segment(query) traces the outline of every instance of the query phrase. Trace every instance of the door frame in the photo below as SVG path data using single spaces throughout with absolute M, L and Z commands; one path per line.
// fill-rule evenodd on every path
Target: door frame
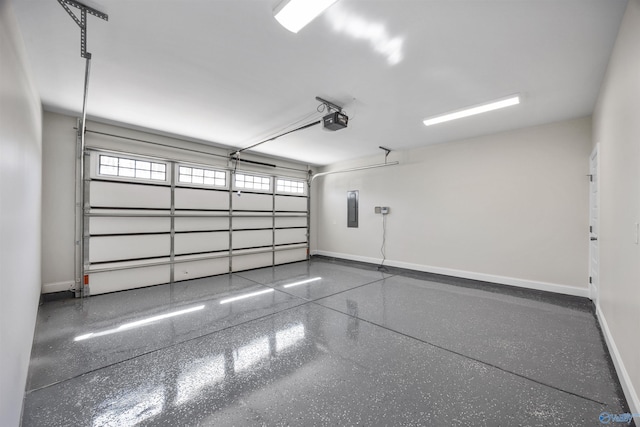
M 599 143 L 597 143 L 589 156 L 589 176 L 590 180 L 589 185 L 589 241 L 588 265 L 589 291 L 590 299 L 597 304 L 599 295 L 599 267 L 600 261 L 599 252 L 600 210 L 600 172 Z M 595 205 L 597 208 L 597 213 L 595 221 L 592 216 L 592 206 L 595 198 Z M 595 249 L 597 260 L 595 267 L 593 265 L 594 250 L 595 245 Z M 597 270 L 597 274 L 591 275 L 594 268 Z M 596 187 L 595 196 L 592 190 L 594 185 Z M 594 238 L 597 240 L 592 240 Z

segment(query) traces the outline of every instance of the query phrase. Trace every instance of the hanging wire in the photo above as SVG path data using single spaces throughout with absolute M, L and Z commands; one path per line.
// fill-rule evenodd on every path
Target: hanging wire
M 387 269 L 385 265 L 384 267 L 384 263 L 386 259 L 386 219 L 387 215 L 383 213 L 382 218 L 382 226 L 383 230 L 382 237 L 382 243 L 380 251 L 382 256 L 382 261 L 378 268 L 379 271 L 387 271 Z

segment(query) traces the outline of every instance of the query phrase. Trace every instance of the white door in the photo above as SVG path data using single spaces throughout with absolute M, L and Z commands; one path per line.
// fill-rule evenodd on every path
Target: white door
M 591 299 L 596 303 L 598 299 L 599 283 L 599 203 L 598 151 L 597 145 L 590 156 L 590 174 L 589 197 L 589 245 L 589 278 Z

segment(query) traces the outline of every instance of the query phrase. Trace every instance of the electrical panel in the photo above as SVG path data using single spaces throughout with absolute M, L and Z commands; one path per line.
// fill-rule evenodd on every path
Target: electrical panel
M 356 190 L 352 191 L 347 191 L 347 226 L 350 228 L 358 228 L 358 204 L 359 192 Z

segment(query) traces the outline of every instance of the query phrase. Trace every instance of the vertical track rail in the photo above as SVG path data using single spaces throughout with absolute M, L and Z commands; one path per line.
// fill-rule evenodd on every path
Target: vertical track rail
M 83 165 L 84 161 L 82 153 L 81 122 L 81 118 L 77 118 L 76 147 L 75 172 L 75 236 L 74 240 L 75 244 L 74 265 L 74 289 L 76 298 L 82 298 L 82 289 L 84 285 L 83 278 L 83 263 L 84 254 L 83 250 L 84 246 L 83 236 L 84 222 L 84 198 Z
M 233 274 L 233 184 L 235 180 L 235 169 L 231 169 L 229 173 L 230 180 L 229 185 L 229 224 L 228 222 L 229 230 L 229 248 L 228 252 L 229 256 L 229 274 Z
M 89 296 L 90 292 L 88 282 L 85 278 L 85 270 L 87 269 L 89 261 L 88 250 L 88 223 L 89 219 L 85 214 L 89 214 L 89 201 L 87 196 L 88 186 L 86 182 L 86 160 L 85 156 L 86 146 L 85 142 L 86 120 L 86 111 L 91 63 L 91 57 L 87 55 L 86 59 L 82 116 L 79 122 L 77 138 L 76 169 L 76 237 L 75 241 L 76 245 L 75 268 L 75 296 L 79 298 Z
M 311 188 L 312 178 L 311 180 L 312 174 L 311 169 L 307 166 L 308 171 L 307 180 L 306 179 L 307 185 L 307 210 L 306 214 L 307 220 L 307 261 L 311 260 L 310 259 L 311 235 Z
M 273 174 L 271 178 L 272 182 L 272 214 L 271 212 L 272 218 L 272 266 L 273 268 L 276 264 L 276 193 L 277 177 Z
M 170 207 L 170 276 L 170 282 L 172 285 L 175 281 L 175 211 L 175 196 L 177 169 L 178 168 L 176 162 L 172 161 L 170 164 L 171 174 L 171 184 Z
M 74 0 L 58 0 L 58 2 L 79 27 L 81 32 L 81 57 L 86 59 L 83 99 L 82 118 L 77 122 L 76 154 L 75 177 L 76 181 L 75 196 L 75 256 L 74 260 L 75 290 L 76 298 L 89 296 L 90 292 L 89 284 L 85 274 L 89 266 L 89 247 L 88 243 L 89 235 L 89 219 L 88 215 L 90 207 L 88 194 L 89 188 L 88 181 L 85 176 L 86 162 L 85 148 L 86 112 L 91 61 L 91 53 L 87 52 L 87 13 L 108 22 L 108 15 Z M 79 8 L 80 12 L 79 19 L 69 7 Z

